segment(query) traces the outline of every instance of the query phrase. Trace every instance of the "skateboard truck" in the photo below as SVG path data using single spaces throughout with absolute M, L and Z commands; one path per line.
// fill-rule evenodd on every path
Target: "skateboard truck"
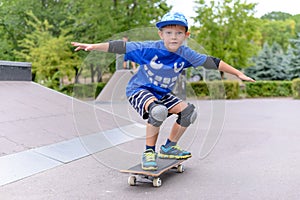
M 160 175 L 167 171 L 171 169 L 175 169 L 178 173 L 183 173 L 184 171 L 184 167 L 182 164 L 183 161 L 186 161 L 184 160 L 176 160 L 162 159 L 158 159 L 158 164 L 159 168 L 155 171 L 146 171 L 142 169 L 141 168 L 140 164 L 138 164 L 126 170 L 120 170 L 122 171 L 120 172 L 132 174 L 128 177 L 128 185 L 133 186 L 137 185 L 137 182 L 152 182 L 153 186 L 156 187 L 160 187 L 162 184 L 162 180 L 160 177 Z

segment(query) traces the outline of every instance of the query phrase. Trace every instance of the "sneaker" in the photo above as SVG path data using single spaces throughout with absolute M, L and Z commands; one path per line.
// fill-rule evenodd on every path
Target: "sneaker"
M 160 149 L 160 152 L 158 156 L 159 158 L 168 159 L 186 159 L 191 157 L 192 156 L 190 152 L 183 150 L 177 145 L 173 146 L 168 146 L 162 145 Z
M 157 170 L 158 166 L 157 167 L 156 157 L 157 159 L 157 155 L 152 149 L 148 149 L 143 153 L 142 160 L 142 169 L 144 170 L 148 170 L 153 171 Z

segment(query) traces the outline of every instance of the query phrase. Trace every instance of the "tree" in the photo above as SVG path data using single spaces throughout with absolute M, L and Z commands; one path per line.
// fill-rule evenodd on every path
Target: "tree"
M 292 15 L 288 13 L 278 11 L 274 11 L 269 13 L 268 13 L 262 16 L 261 19 L 266 19 L 272 21 L 284 21 L 292 18 Z
M 254 66 L 249 68 L 245 69 L 245 73 L 250 76 L 256 79 L 257 80 L 284 80 L 288 79 L 288 75 L 284 61 L 285 61 L 284 56 L 285 56 L 283 51 L 280 45 L 276 43 L 274 43 L 271 47 L 266 43 L 265 43 L 262 50 L 259 52 L 258 56 L 257 56 L 253 58 L 254 62 Z
M 260 31 L 262 35 L 261 44 L 263 44 L 267 42 L 271 45 L 275 42 L 282 46 L 284 50 L 286 50 L 289 44 L 289 39 L 291 38 L 295 38 L 296 34 L 295 33 L 295 21 L 291 19 L 288 19 L 284 21 L 280 20 L 267 20 L 267 19 L 261 21 Z
M 290 63 L 290 68 L 289 72 L 291 76 L 291 79 L 298 78 L 300 78 L 300 33 L 297 34 L 298 37 L 296 39 L 292 39 L 290 40 L 292 47 L 292 51 L 294 55 L 295 56 L 291 56 Z
M 58 55 L 59 64 L 63 62 L 62 57 L 66 57 L 66 64 L 73 67 L 69 68 L 60 66 L 52 70 L 47 71 L 53 75 L 45 73 L 48 78 L 49 83 L 59 79 L 66 74 L 70 74 L 69 70 L 75 71 L 77 78 L 82 69 L 79 67 L 84 66 L 91 70 L 91 77 L 95 72 L 98 75 L 97 80 L 101 80 L 99 68 L 100 62 L 88 65 L 84 61 L 87 55 L 86 52 L 81 52 L 71 55 L 71 50 L 70 42 L 75 40 L 85 42 L 97 42 L 106 41 L 117 33 L 137 27 L 149 27 L 153 21 L 158 20 L 160 16 L 170 9 L 167 5 L 165 0 L 148 0 L 144 1 L 140 0 L 114 0 L 110 1 L 96 0 L 86 0 L 82 1 L 72 0 L 2 0 L 0 8 L 0 29 L 1 45 L 3 44 L 0 55 L 0 59 L 34 62 L 33 73 L 45 83 L 46 79 L 42 77 L 39 67 L 45 70 L 45 66 L 56 65 L 54 61 L 43 63 L 37 59 L 54 57 L 54 52 L 50 56 L 50 52 L 54 50 Z M 27 13 L 31 12 L 45 27 L 47 23 L 47 30 L 40 29 L 33 25 L 28 23 L 28 21 L 34 21 L 32 16 Z M 73 62 L 78 64 L 68 64 L 70 60 L 70 56 L 76 58 Z M 60 50 L 50 49 L 50 46 L 60 46 Z M 78 59 L 79 55 L 82 58 L 80 63 Z M 38 55 L 39 52 L 46 55 Z M 52 83 L 49 85 L 58 85 Z
M 292 47 L 290 46 L 292 45 L 289 45 L 285 54 L 283 62 L 283 65 L 286 67 L 287 79 L 290 80 L 293 78 L 293 75 L 291 63 L 295 56 L 293 51 L 294 51 Z
M 21 50 L 18 44 L 18 41 L 24 38 L 26 34 L 30 34 L 33 30 L 31 26 L 27 26 L 26 21 L 28 18 L 27 12 L 32 11 L 36 17 L 42 21 L 47 20 L 52 26 L 49 30 L 53 35 L 58 36 L 60 35 L 60 30 L 72 23 L 68 16 L 69 12 L 67 12 L 67 4 L 72 0 L 1 0 L 0 13 L 1 16 L 0 21 L 0 36 L 2 41 L 5 40 L 5 54 L 0 55 L 0 59 L 18 60 L 10 50 L 12 49 L 17 50 Z
M 298 15 L 294 15 L 292 16 L 292 20 L 294 20 L 296 24 L 295 28 L 295 32 L 298 33 L 300 32 L 300 14 L 296 14 Z
M 30 34 L 26 34 L 25 38 L 19 41 L 19 46 L 23 49 L 20 51 L 15 51 L 15 53 L 19 58 L 32 63 L 32 71 L 35 77 L 35 81 L 54 89 L 58 89 L 62 80 L 66 77 L 69 79 L 73 78 L 75 73 L 74 68 L 78 63 L 78 58 L 73 53 L 69 47 L 69 43 L 70 39 L 67 35 L 62 32 L 58 37 L 53 36 L 49 30 L 53 27 L 51 26 L 47 20 L 41 21 L 31 12 L 27 13 L 31 18 L 31 20 L 27 20 L 26 23 L 27 25 L 32 27 L 34 31 Z
M 152 26 L 151 22 L 156 21 L 166 12 L 170 10 L 170 9 L 167 5 L 165 0 L 120 0 L 106 1 L 98 0 L 96 4 L 94 0 L 85 0 L 83 4 L 82 1 L 77 1 L 73 0 L 71 4 L 70 11 L 72 20 L 74 20 L 74 26 L 72 33 L 75 40 L 86 42 L 100 42 L 107 41 L 111 39 L 120 39 L 125 35 L 120 35 L 120 33 L 128 35 L 130 39 L 134 39 L 133 35 L 130 30 L 140 31 L 136 28 L 141 27 L 145 28 Z M 98 74 L 102 74 L 104 70 L 106 70 L 108 66 L 113 66 L 107 61 L 114 62 L 115 56 L 113 60 L 99 54 L 95 59 L 90 54 L 89 57 L 83 61 L 82 67 L 87 68 L 80 71 L 83 73 L 90 72 L 91 78 L 93 80 L 95 71 Z M 79 52 L 84 60 L 87 54 Z M 142 36 L 146 35 L 142 32 L 137 32 L 134 34 L 139 34 Z M 112 72 L 116 68 L 110 68 Z M 101 76 L 96 79 L 101 80 Z
M 8 39 L 8 36 L 6 32 L 3 27 L 0 26 L 0 44 L 1 48 L 0 55 L 0 60 L 12 60 L 13 57 L 14 59 L 13 51 L 14 45 L 13 45 L 11 40 Z
M 196 10 L 197 16 L 193 19 L 200 24 L 199 28 L 193 26 L 192 32 L 196 32 L 194 39 L 204 47 L 208 54 L 218 57 L 233 65 L 238 68 L 241 68 L 249 66 L 249 59 L 258 51 L 258 47 L 257 43 L 260 38 L 260 33 L 258 32 L 259 20 L 254 17 L 254 9 L 256 4 L 249 3 L 251 4 L 242 3 L 238 0 L 226 0 L 222 2 L 218 1 L 210 1 L 210 4 L 206 4 L 204 0 L 197 0 L 196 2 L 198 6 Z
M 71 6 L 69 10 L 70 11 L 72 20 L 75 20 L 73 33 L 75 39 L 85 42 L 97 42 L 104 41 L 116 34 L 136 28 L 141 27 L 147 27 L 152 26 L 151 22 L 156 21 L 166 12 L 170 10 L 166 3 L 166 0 L 114 0 L 110 1 L 96 0 L 87 0 L 83 1 L 72 0 Z

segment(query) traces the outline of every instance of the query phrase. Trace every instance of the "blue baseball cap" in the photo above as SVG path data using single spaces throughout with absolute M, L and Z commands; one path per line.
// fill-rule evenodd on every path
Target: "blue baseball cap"
M 161 28 L 168 25 L 180 25 L 186 27 L 186 30 L 188 30 L 188 24 L 187 20 L 183 14 L 179 12 L 169 12 L 162 17 L 161 21 L 156 23 L 156 27 L 160 29 Z

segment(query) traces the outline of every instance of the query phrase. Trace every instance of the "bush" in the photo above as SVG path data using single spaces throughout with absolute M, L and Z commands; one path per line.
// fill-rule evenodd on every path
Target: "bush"
M 97 97 L 100 93 L 106 84 L 106 83 L 101 82 L 97 84 L 95 94 L 95 98 L 97 98 Z
M 226 80 L 228 81 L 223 81 L 224 83 L 226 95 L 226 99 L 238 99 L 239 97 L 240 89 L 240 85 L 238 81 L 230 81 Z
M 258 81 L 256 82 L 245 82 L 245 85 L 246 97 L 250 98 L 261 97 L 285 97 L 292 96 L 292 91 L 291 82 L 289 81 Z
M 75 84 L 73 88 L 73 96 L 76 98 L 85 99 L 94 98 L 95 96 L 96 86 L 97 85 L 92 83 L 90 84 Z
M 240 87 L 238 81 L 214 81 L 208 82 L 201 81 L 195 82 L 187 83 L 187 88 L 186 92 L 188 98 L 213 99 L 238 99 L 240 94 Z M 245 86 L 245 95 L 247 98 L 270 97 L 290 97 L 292 96 L 296 99 L 300 99 L 300 79 L 295 79 L 292 81 L 258 81 L 253 83 L 251 82 L 244 82 Z M 96 98 L 100 93 L 106 84 L 101 82 L 100 83 L 88 84 L 73 84 L 67 85 L 60 89 L 60 92 L 76 98 L 85 99 Z
M 300 79 L 298 78 L 299 79 L 294 79 L 292 82 L 293 97 L 295 99 L 300 99 Z
M 197 82 L 193 82 L 189 84 L 192 88 L 194 92 L 194 94 L 190 91 L 187 92 L 187 97 L 191 97 L 195 96 L 200 98 L 221 99 L 238 99 L 239 97 L 239 82 L 235 81 L 216 81 L 206 82 L 201 81 Z
M 63 93 L 69 96 L 73 96 L 73 92 L 74 84 L 70 84 L 68 85 L 64 85 L 61 89 L 60 87 L 59 92 Z
M 100 82 L 100 83 L 82 84 L 70 84 L 65 86 L 60 89 L 60 93 L 61 92 L 67 95 L 75 97 L 75 98 L 84 99 L 96 98 L 104 87 L 105 85 L 105 83 Z
M 209 91 L 206 83 L 202 81 L 198 81 L 200 82 L 191 82 L 187 84 L 192 87 L 186 87 L 187 89 L 187 97 L 198 97 L 203 98 L 209 96 Z

